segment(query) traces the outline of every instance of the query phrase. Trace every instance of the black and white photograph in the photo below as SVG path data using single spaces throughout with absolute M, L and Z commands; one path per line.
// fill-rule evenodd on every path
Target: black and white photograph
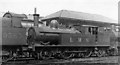
M 3 65 L 120 65 L 120 0 L 0 0 L 0 64 Z

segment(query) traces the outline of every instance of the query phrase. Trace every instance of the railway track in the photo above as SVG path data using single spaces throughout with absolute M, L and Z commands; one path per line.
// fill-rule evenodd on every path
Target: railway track
M 97 58 L 99 57 L 84 58 L 76 58 L 66 59 L 68 60 L 64 59 L 51 59 L 41 60 L 27 59 L 21 60 L 23 59 L 19 60 L 9 61 L 5 63 L 1 64 L 4 65 L 13 65 L 11 64 L 18 65 L 25 65 L 23 64 L 27 65 L 26 64 L 30 65 L 28 64 L 33 65 L 37 65 L 35 64 L 40 65 L 65 65 L 63 64 L 68 65 L 72 65 L 76 64 L 74 65 L 79 64 L 86 64 L 90 65 L 91 64 L 96 64 L 94 65 L 99 64 L 103 64 L 101 65 L 106 64 L 104 65 L 109 64 L 110 64 L 114 65 L 115 63 L 115 65 L 119 63 L 120 62 L 118 58 L 120 58 L 120 56 L 111 56 L 109 57 L 103 57 Z

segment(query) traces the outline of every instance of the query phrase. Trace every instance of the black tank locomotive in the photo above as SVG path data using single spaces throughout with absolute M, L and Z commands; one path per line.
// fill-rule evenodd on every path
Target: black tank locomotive
M 87 25 L 82 25 L 78 26 L 79 30 L 77 28 L 73 27 L 65 28 L 61 28 L 58 21 L 53 19 L 48 25 L 48 26 L 43 25 L 45 24 L 40 24 L 42 25 L 38 27 L 37 25 L 34 27 L 29 28 L 27 34 L 28 32 L 27 40 L 30 45 L 34 46 L 35 54 L 36 58 L 38 59 L 58 58 L 65 58 L 81 57 L 99 56 L 98 57 L 113 55 L 117 55 L 116 41 L 114 40 L 111 41 L 112 38 L 116 37 L 113 30 L 112 29 L 108 29 L 104 27 L 91 26 Z M 84 34 L 83 32 L 82 30 L 84 30 Z M 37 20 L 34 21 L 37 22 Z

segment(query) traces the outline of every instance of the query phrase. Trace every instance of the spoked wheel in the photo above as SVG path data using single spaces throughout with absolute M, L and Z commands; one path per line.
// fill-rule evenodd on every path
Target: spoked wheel
M 92 55 L 92 51 L 82 51 L 84 52 L 79 52 L 78 55 L 78 57 L 86 58 L 91 56 Z
M 45 49 L 43 49 L 40 53 L 40 57 L 43 59 L 50 59 L 52 55 L 52 54 L 49 50 Z
M 13 54 L 7 51 L 2 51 L 2 57 L 1 55 L 2 61 L 4 61 L 9 60 L 7 59 L 14 57 L 11 55 Z
M 85 51 L 84 57 L 86 57 L 86 58 L 91 56 L 92 52 L 93 51 L 87 51 L 86 53 Z
M 108 51 L 108 55 L 109 55 L 113 56 L 118 55 L 118 49 L 113 48 Z
M 64 59 L 68 59 L 74 56 L 73 55 L 73 54 L 68 52 L 64 52 L 62 55 L 62 56 Z
M 4 56 L 6 55 L 2 56 L 2 61 L 4 61 L 8 59 L 10 57 L 8 55 Z
M 102 57 L 106 55 L 106 52 L 103 50 L 98 50 L 97 55 L 96 53 L 97 57 Z
M 78 57 L 86 58 L 91 56 L 92 52 L 82 52 L 78 54 Z
M 7 62 L 11 60 L 17 60 L 17 56 L 18 57 L 16 53 L 14 52 L 10 52 L 12 53 L 8 52 L 10 53 L 6 55 L 2 55 L 2 62 L 4 62 L 2 63 Z
M 84 54 L 85 53 L 80 52 L 79 54 L 78 52 L 78 57 L 81 57 L 79 58 L 84 57 L 85 57 Z

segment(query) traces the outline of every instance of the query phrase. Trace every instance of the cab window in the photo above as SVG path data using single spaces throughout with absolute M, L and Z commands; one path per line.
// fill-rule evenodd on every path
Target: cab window
M 88 28 L 89 33 L 92 33 L 90 34 L 96 35 L 98 32 L 98 27 L 89 27 L 89 30 Z

